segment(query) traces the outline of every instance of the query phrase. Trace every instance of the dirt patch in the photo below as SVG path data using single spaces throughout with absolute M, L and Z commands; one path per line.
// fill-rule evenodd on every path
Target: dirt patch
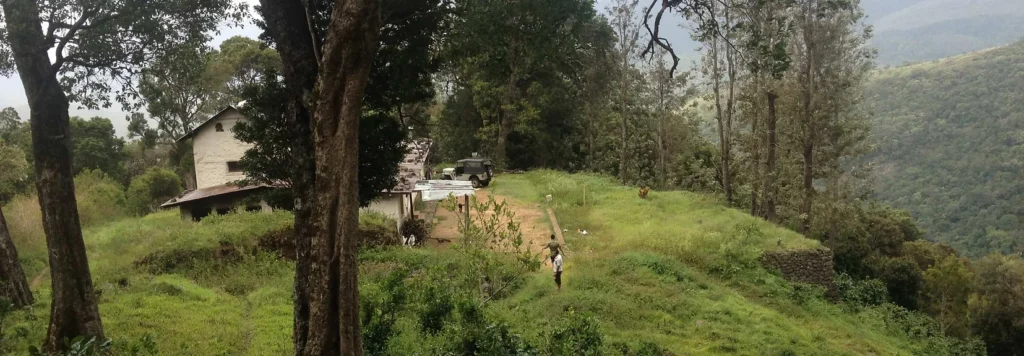
M 544 246 L 549 242 L 552 229 L 546 220 L 543 207 L 539 204 L 526 203 L 516 199 L 495 194 L 486 189 L 480 189 L 475 192 L 477 199 L 485 200 L 492 196 L 497 202 L 505 202 L 515 214 L 515 219 L 520 225 L 520 230 L 523 235 L 524 245 L 528 247 L 532 253 L 543 253 Z M 458 230 L 458 212 L 453 212 L 439 206 L 435 215 L 435 222 L 431 237 L 427 242 L 427 246 L 438 248 L 445 248 L 452 242 L 456 242 L 462 237 Z

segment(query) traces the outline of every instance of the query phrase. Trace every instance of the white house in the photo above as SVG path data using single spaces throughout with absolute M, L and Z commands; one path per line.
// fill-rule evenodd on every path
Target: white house
M 199 220 L 212 213 L 224 214 L 234 209 L 243 208 L 248 211 L 271 211 L 271 207 L 264 201 L 258 199 L 258 192 L 275 187 L 263 185 L 251 186 L 239 186 L 232 183 L 245 177 L 239 163 L 245 151 L 253 146 L 235 139 L 232 129 L 236 123 L 247 119 L 237 108 L 229 106 L 198 126 L 177 141 L 192 139 L 197 189 L 185 192 L 163 204 L 165 208 L 178 207 L 183 219 Z M 385 191 L 363 211 L 373 210 L 394 218 L 397 222 L 399 231 L 407 220 L 413 217 L 419 193 L 413 191 L 416 181 L 429 179 L 430 169 L 426 166 L 432 141 L 421 139 L 407 142 L 408 153 L 400 164 L 395 187 Z
M 212 213 L 223 214 L 238 208 L 243 208 L 248 211 L 271 211 L 270 206 L 265 202 L 254 197 L 258 191 L 272 188 L 264 185 L 250 186 L 239 186 L 231 183 L 245 178 L 239 162 L 245 151 L 253 146 L 235 139 L 232 129 L 237 123 L 246 119 L 237 108 L 229 106 L 178 139 L 179 142 L 192 138 L 196 182 L 197 189 L 185 192 L 163 204 L 163 208 L 178 207 L 183 219 L 192 219 L 197 221 Z

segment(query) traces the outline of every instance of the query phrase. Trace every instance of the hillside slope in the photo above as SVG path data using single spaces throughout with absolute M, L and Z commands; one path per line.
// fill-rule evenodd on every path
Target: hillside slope
M 819 243 L 724 206 L 714 197 L 682 192 L 654 192 L 646 199 L 639 199 L 634 188 L 618 186 L 611 178 L 542 171 L 497 177 L 491 193 L 542 209 L 545 194 L 553 195 L 551 207 L 566 230 L 565 289 L 556 292 L 547 265 L 481 305 L 479 272 L 470 261 L 475 257 L 459 248 L 363 250 L 360 256 L 360 300 L 368 355 L 516 354 L 527 355 L 581 355 L 580 350 L 597 348 L 604 355 L 657 355 L 656 348 L 678 355 L 950 355 L 948 340 L 932 336 L 909 314 L 887 306 L 857 307 L 826 302 L 820 289 L 792 285 L 758 266 L 756 259 L 762 250 L 817 248 Z M 277 355 L 290 353 L 292 264 L 255 249 L 259 235 L 287 226 L 290 216 L 241 213 L 209 218 L 199 223 L 183 222 L 174 213 L 162 213 L 87 230 L 85 236 L 96 285 L 101 292 L 100 307 L 107 333 L 121 349 L 151 345 L 160 355 Z M 22 330 L 8 353 L 21 354 L 45 333 L 48 292 L 45 281 L 36 288 L 40 301 L 32 311 L 15 313 L 4 330 Z M 577 227 L 589 230 L 586 236 L 574 232 Z M 589 192 L 584 205 L 583 188 Z
M 884 5 L 875 0 L 862 2 L 869 16 L 868 22 L 876 27 L 872 43 L 880 52 L 877 60 L 880 65 L 897 65 L 908 62 L 927 61 L 965 53 L 1012 42 L 1024 38 L 1024 2 L 1017 0 L 908 0 L 893 1 L 886 0 Z
M 875 116 L 873 134 L 877 149 L 869 158 L 877 164 L 877 197 L 897 207 L 909 210 L 927 231 L 930 238 L 949 243 L 960 250 L 977 256 L 994 250 L 1007 253 L 1024 251 L 1024 183 L 1024 71 L 1024 43 L 1017 43 L 949 59 L 877 72 L 867 86 L 868 102 L 873 105 Z

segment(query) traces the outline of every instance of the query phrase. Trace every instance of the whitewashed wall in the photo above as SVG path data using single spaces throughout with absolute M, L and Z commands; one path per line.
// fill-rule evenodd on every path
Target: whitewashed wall
M 246 119 L 236 110 L 228 110 L 215 120 L 206 124 L 193 136 L 193 146 L 197 184 L 197 188 L 202 188 L 226 184 L 226 183 L 244 178 L 244 173 L 240 171 L 231 173 L 228 172 L 227 162 L 240 160 L 246 150 L 252 146 L 235 139 L 232 129 L 237 122 Z M 218 133 L 215 129 L 217 123 L 221 124 L 224 130 Z

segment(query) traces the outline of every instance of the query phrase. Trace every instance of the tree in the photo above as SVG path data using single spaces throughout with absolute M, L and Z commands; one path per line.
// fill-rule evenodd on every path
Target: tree
M 19 260 L 17 250 L 9 231 L 2 209 L 3 204 L 10 198 L 16 182 L 24 179 L 27 174 L 28 168 L 22 152 L 18 149 L 6 144 L 0 138 L 0 298 L 12 303 L 19 308 L 33 303 L 33 297 Z
M 714 103 L 717 126 L 719 150 L 719 170 L 721 186 L 728 203 L 733 205 L 734 201 L 733 174 L 732 170 L 733 160 L 733 120 L 735 112 L 735 95 L 736 85 L 739 80 L 736 59 L 736 49 L 731 42 L 735 37 L 732 33 L 733 25 L 732 1 L 723 1 L 720 8 L 718 2 L 712 1 L 708 13 L 714 21 L 715 31 L 697 33 L 697 38 L 704 43 L 707 50 L 704 56 L 704 64 L 705 75 L 711 79 L 711 93 Z
M 539 122 L 549 122 L 544 115 L 545 104 L 564 89 L 565 78 L 575 77 L 582 72 L 582 60 L 596 44 L 588 41 L 593 38 L 595 12 L 589 2 L 577 0 L 544 1 L 540 0 L 514 1 L 485 0 L 455 3 L 459 19 L 452 27 L 447 48 L 449 57 L 460 81 L 473 90 L 475 107 L 486 123 L 481 133 L 490 144 L 490 152 L 500 168 L 508 167 L 510 138 L 515 139 L 515 133 L 528 140 Z
M 954 255 L 950 255 L 939 261 L 925 271 L 922 289 L 923 308 L 938 321 L 941 331 L 945 334 L 960 337 L 968 337 L 969 317 L 968 302 L 972 289 L 973 275 L 964 261 Z
M 157 167 L 149 169 L 143 174 L 133 179 L 127 190 L 128 206 L 132 213 L 142 216 L 157 210 L 160 204 L 179 195 L 182 189 L 180 179 L 174 172 L 165 168 Z
M 618 84 L 620 125 L 620 153 L 619 178 L 624 185 L 629 179 L 627 165 L 629 161 L 627 140 L 628 132 L 628 123 L 627 98 L 630 88 L 631 81 L 629 77 L 632 71 L 632 65 L 631 61 L 634 57 L 640 34 L 640 25 L 637 8 L 639 0 L 618 0 L 607 10 L 612 14 L 611 23 L 618 39 L 617 43 L 619 80 Z
M 226 0 L 202 1 L 188 0 L 155 2 L 141 1 L 110 2 L 106 1 L 63 0 L 40 3 L 28 0 L 3 0 L 0 4 L 3 8 L 4 31 L 0 37 L 0 68 L 0 72 L 9 73 L 15 63 L 30 106 L 36 182 L 49 251 L 52 287 L 51 316 L 44 349 L 49 352 L 60 352 L 66 347 L 65 341 L 81 335 L 103 337 L 103 330 L 82 237 L 73 183 L 70 128 L 68 110 L 70 101 L 76 101 L 88 107 L 109 106 L 111 92 L 118 92 L 117 99 L 128 99 L 123 91 L 111 90 L 110 79 L 121 82 L 123 88 L 131 88 L 132 75 L 164 50 L 188 42 L 203 42 L 218 20 L 230 13 L 231 2 Z M 48 53 L 52 49 L 53 61 Z
M 803 202 L 800 209 L 801 221 L 800 230 L 806 234 L 812 226 L 814 201 L 816 193 L 813 183 L 814 179 L 831 174 L 840 174 L 839 161 L 846 155 L 857 152 L 851 149 L 858 143 L 856 139 L 859 134 L 850 121 L 856 118 L 863 99 L 862 88 L 871 66 L 872 53 L 866 44 L 871 35 L 866 31 L 861 31 L 863 15 L 857 2 L 823 2 L 819 0 L 802 0 L 798 2 L 794 22 L 794 32 L 791 49 L 799 95 L 799 115 L 794 115 L 797 119 L 797 139 L 802 161 Z
M 1024 263 L 1019 256 L 1005 256 L 994 254 L 985 257 L 974 263 L 976 288 L 969 301 L 971 332 L 986 342 L 988 353 L 996 355 L 1014 355 L 1024 348 Z
M 322 52 L 321 65 L 314 96 L 316 100 L 312 122 L 317 178 L 315 182 L 314 234 L 311 251 L 314 262 L 311 267 L 309 335 L 306 345 L 306 354 L 319 355 L 336 353 L 343 355 L 362 355 L 361 331 L 359 315 L 356 249 L 358 244 L 358 158 L 359 126 L 365 89 L 371 71 L 381 25 L 380 2 L 372 0 L 338 2 L 334 7 Z
M 787 15 L 789 8 L 789 0 L 768 0 L 766 1 L 755 1 L 738 8 L 743 23 L 739 41 L 742 49 L 741 54 L 749 73 L 753 76 L 753 81 L 766 105 L 765 133 L 766 137 L 764 148 L 766 152 L 762 191 L 763 199 L 760 211 L 764 218 L 770 221 L 777 221 L 778 185 L 778 124 L 777 101 L 779 97 L 778 86 L 788 71 L 791 61 L 787 48 L 791 25 Z M 753 126 L 754 136 L 758 135 L 757 122 Z M 760 165 L 755 159 L 755 165 Z
M 293 188 L 292 162 L 296 159 L 288 149 L 294 140 L 301 140 L 301 130 L 297 130 L 284 121 L 287 93 L 276 72 L 270 71 L 261 77 L 264 82 L 244 89 L 242 97 L 248 103 L 240 109 L 248 119 L 244 122 L 239 122 L 233 129 L 236 138 L 243 142 L 252 143 L 253 147 L 247 150 L 240 162 L 246 174 L 248 184 L 283 185 L 288 188 Z M 406 154 L 405 140 L 406 132 L 397 120 L 382 112 L 365 113 L 360 119 L 359 134 L 359 202 L 361 207 L 366 207 L 384 191 L 392 189 L 397 183 L 398 165 Z
M 127 157 L 124 151 L 125 141 L 117 136 L 110 120 L 102 117 L 94 117 L 88 120 L 77 117 L 70 117 L 70 130 L 72 137 L 72 148 L 73 160 L 72 173 L 76 175 L 86 170 L 98 169 L 109 175 L 123 184 L 126 180 L 123 164 Z

